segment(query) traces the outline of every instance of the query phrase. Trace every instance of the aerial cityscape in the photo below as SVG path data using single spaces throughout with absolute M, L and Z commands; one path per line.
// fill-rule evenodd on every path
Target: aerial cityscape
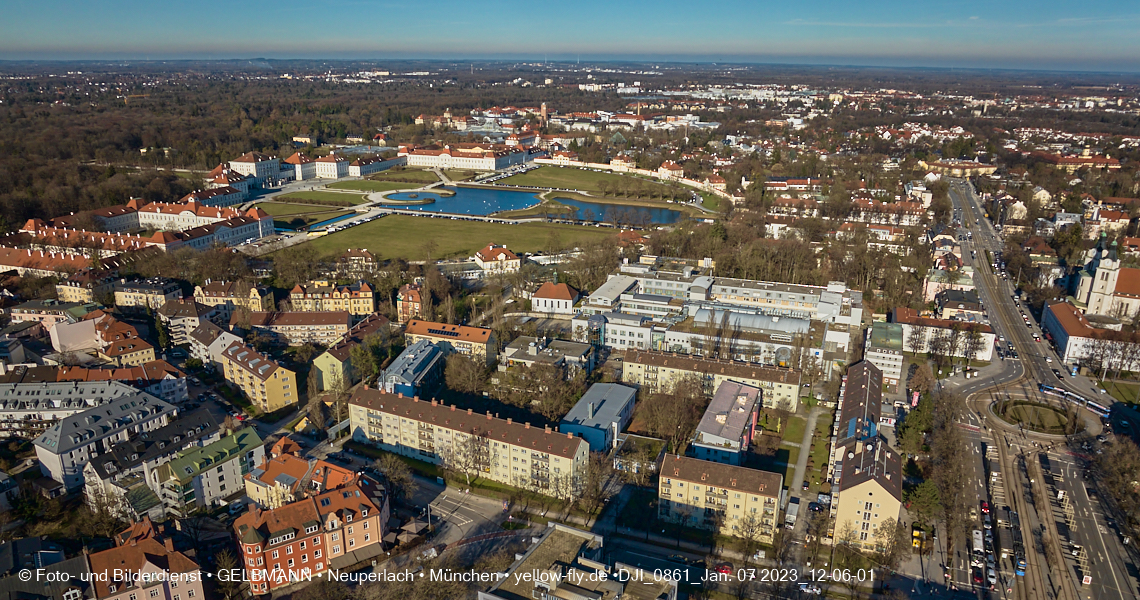
M 0 592 L 10 600 L 652 600 L 803 599 L 1140 600 L 1140 49 L 1137 8 L 1113 1 L 1081 6 L 964 3 L 953 7 L 823 2 L 811 12 L 750 4 L 534 7 L 523 18 L 444 0 L 395 7 L 367 1 L 277 5 L 253 19 L 223 3 L 107 8 L 54 0 L 15 4 L 0 29 Z

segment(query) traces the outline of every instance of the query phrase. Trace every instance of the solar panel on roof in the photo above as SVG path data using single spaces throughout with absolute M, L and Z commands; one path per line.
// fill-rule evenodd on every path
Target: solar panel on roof
M 852 418 L 849 422 L 847 436 L 845 436 L 849 438 L 854 436 L 856 431 L 857 425 L 857 418 Z

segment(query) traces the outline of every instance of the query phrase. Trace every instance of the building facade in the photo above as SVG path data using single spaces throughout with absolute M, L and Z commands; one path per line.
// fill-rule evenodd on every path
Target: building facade
M 359 389 L 350 400 L 350 426 L 354 440 L 376 445 L 384 450 L 436 464 L 444 464 L 502 483 L 550 496 L 563 498 L 576 497 L 579 493 L 589 465 L 589 444 L 581 438 L 543 428 L 465 411 L 437 402 L 370 389 Z
M 300 393 L 294 372 L 279 365 L 271 359 L 246 346 L 243 342 L 233 342 L 222 354 L 221 360 L 225 379 L 247 396 L 256 407 L 267 414 L 299 402 Z
M 778 517 L 783 478 L 777 473 L 713 463 L 689 457 L 667 454 L 660 468 L 658 513 L 660 519 L 693 527 L 718 530 L 723 534 L 743 537 L 746 530 L 758 532 L 757 539 L 762 543 L 771 543 L 776 529 L 780 526 Z

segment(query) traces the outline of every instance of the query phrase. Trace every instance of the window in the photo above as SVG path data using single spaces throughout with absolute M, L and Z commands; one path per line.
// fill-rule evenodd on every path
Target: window
M 137 600 L 137 596 L 135 593 L 131 593 L 129 596 L 129 600 Z
M 365 542 L 369 542 L 370 540 L 370 534 L 365 534 L 364 536 L 364 540 Z
M 150 597 L 153 598 L 157 597 L 159 594 L 159 589 L 155 588 L 155 589 L 150 590 Z
M 332 541 L 339 541 L 339 533 L 333 533 L 332 536 Z
M 279 551 L 277 550 L 273 550 L 272 553 L 272 558 L 275 559 L 279 558 Z
M 195 590 L 192 588 L 188 590 L 187 594 L 188 598 L 193 598 L 195 595 Z
M 305 550 L 306 548 L 306 543 L 305 541 L 301 541 L 300 544 L 300 548 L 301 550 Z
M 308 558 L 307 554 L 302 554 L 301 557 L 300 562 L 303 563 L 308 562 Z
M 113 593 L 114 592 L 117 590 L 117 586 L 112 584 L 108 586 L 108 591 Z
M 351 526 L 350 525 L 347 529 L 347 533 L 350 535 L 354 533 L 354 528 Z
M 290 569 L 291 568 L 294 566 L 294 559 L 290 558 L 291 559 L 288 559 L 287 565 Z
M 314 551 L 314 559 L 318 559 L 321 558 L 322 554 L 321 550 L 318 549 Z
M 336 554 L 340 552 L 340 546 L 338 545 L 334 545 L 333 551 L 335 555 Z
M 290 546 L 286 547 L 286 554 L 289 555 L 293 554 L 293 548 L 290 544 Z
M 365 530 L 369 529 L 369 524 L 368 522 L 364 522 L 363 525 L 363 529 Z
M 348 539 L 348 546 L 349 548 L 353 548 L 355 545 L 355 539 Z

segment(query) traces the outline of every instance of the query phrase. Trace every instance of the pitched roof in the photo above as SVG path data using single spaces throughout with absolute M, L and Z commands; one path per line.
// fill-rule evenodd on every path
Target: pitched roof
M 563 283 L 544 282 L 533 295 L 534 298 L 573 301 L 577 299 L 579 295 L 578 291 L 567 284 Z
M 343 325 L 347 328 L 351 320 L 351 315 L 346 311 L 310 312 L 299 311 L 277 312 L 258 311 L 250 313 L 250 324 L 254 327 L 290 327 L 313 326 L 330 326 Z M 231 325 L 235 325 L 241 316 L 235 312 L 231 317 Z
M 437 427 L 468 433 L 475 432 L 490 439 L 573 459 L 581 445 L 587 443 L 583 439 L 526 424 L 496 418 L 491 415 L 477 414 L 470 410 L 465 411 L 434 401 L 422 401 L 417 397 L 409 397 L 402 394 L 393 394 L 373 389 L 359 388 L 350 399 L 350 404 L 433 424 Z
M 269 379 L 277 369 L 281 368 L 277 363 L 253 349 L 245 345 L 244 341 L 235 341 L 223 351 L 223 355 L 228 359 L 241 367 L 249 373 L 263 380 Z
M 783 483 L 783 477 L 777 473 L 717 463 L 667 453 L 660 469 L 660 477 L 698 483 L 703 485 L 775 498 L 779 497 Z
M 411 319 L 404 328 L 406 334 L 453 340 L 459 340 L 474 343 L 487 343 L 492 333 L 490 329 L 425 321 L 417 319 Z
M 250 152 L 230 161 L 231 162 L 253 163 L 269 161 L 274 158 L 264 153 L 256 152 Z

